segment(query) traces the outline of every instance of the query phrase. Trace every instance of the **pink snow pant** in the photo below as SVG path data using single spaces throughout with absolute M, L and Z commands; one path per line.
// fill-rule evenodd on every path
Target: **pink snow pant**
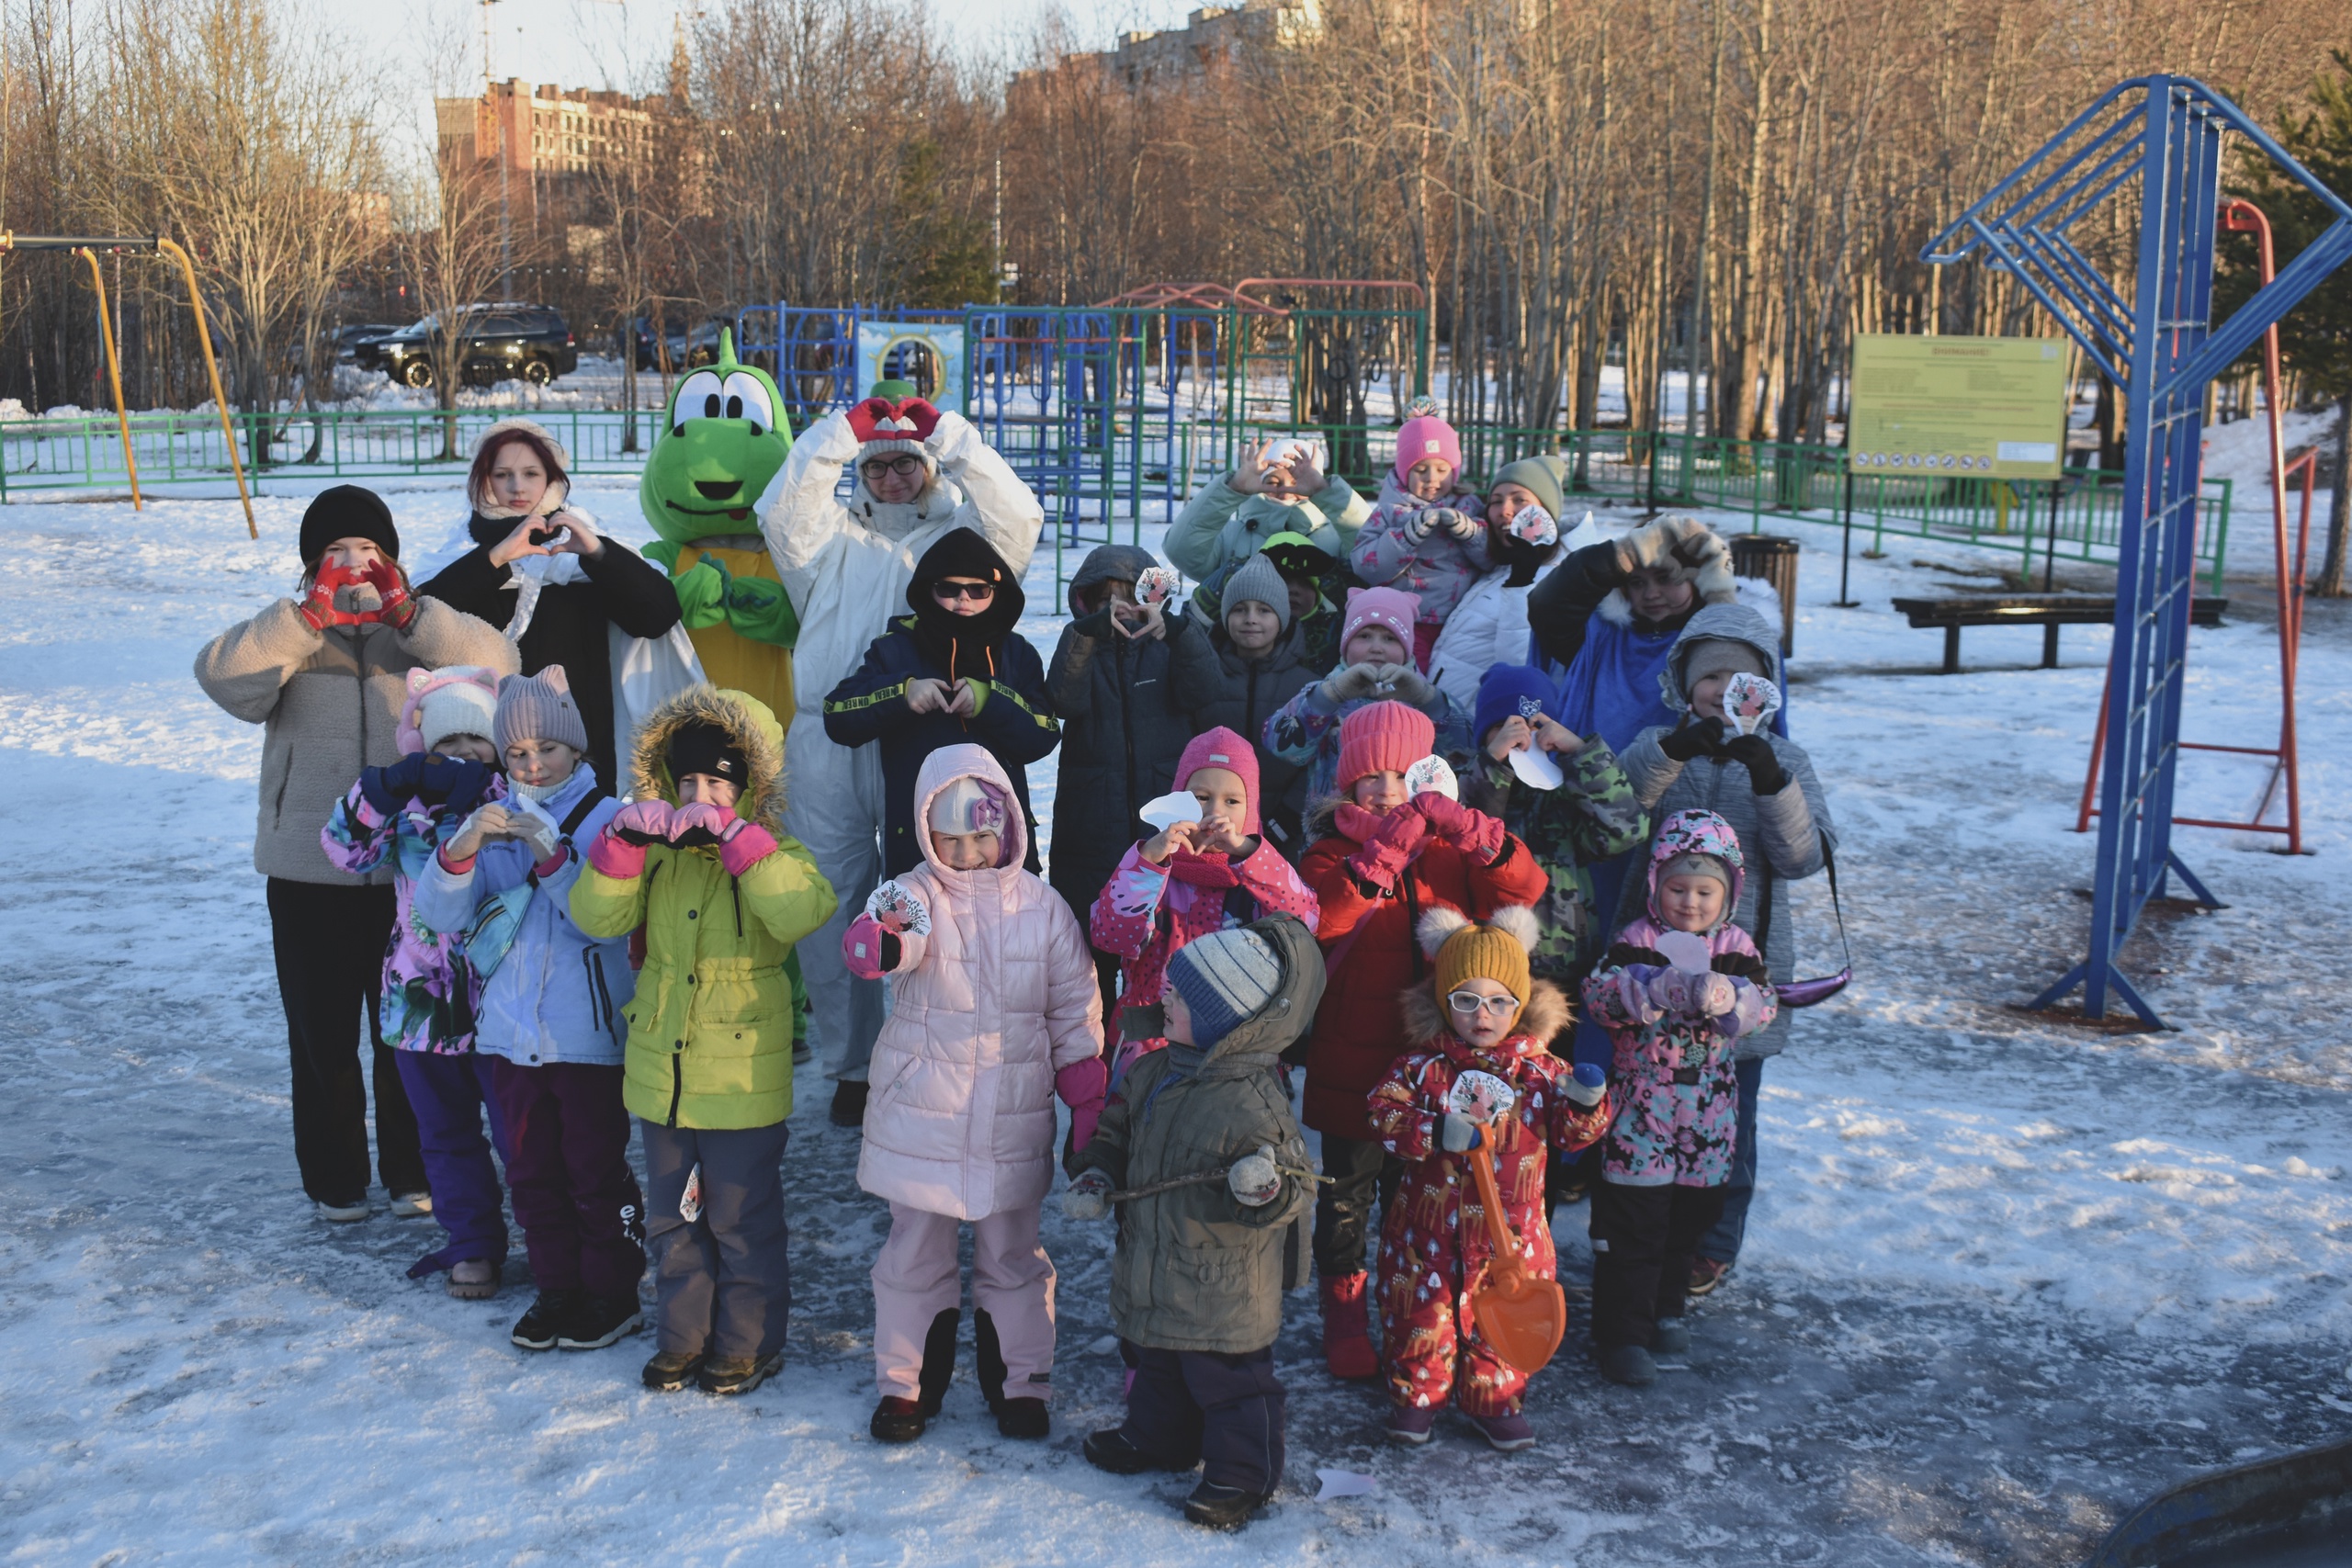
M 957 1310 L 962 1298 L 957 1240 L 962 1220 L 891 1202 L 892 1229 L 871 1271 L 877 1310 L 875 1346 L 877 1382 L 883 1395 L 917 1399 L 926 1336 L 938 1314 Z M 1048 1398 L 1056 1338 L 1054 1298 L 1057 1274 L 1039 1239 L 1042 1201 L 969 1222 L 974 1229 L 973 1304 L 990 1314 L 1006 1368 L 1005 1393 L 1008 1397 Z

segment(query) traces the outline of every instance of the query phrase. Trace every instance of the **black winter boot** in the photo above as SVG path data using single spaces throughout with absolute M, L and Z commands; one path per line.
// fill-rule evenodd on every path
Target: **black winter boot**
M 1246 1524 L 1250 1515 L 1266 1503 L 1268 1495 L 1224 1485 L 1204 1480 L 1184 1503 L 1184 1515 L 1190 1521 L 1214 1529 L 1237 1529 Z
M 608 1347 L 626 1335 L 635 1333 L 642 1324 L 641 1307 L 636 1297 L 611 1298 L 582 1292 L 576 1296 L 572 1312 L 558 1332 L 557 1346 L 564 1349 L 594 1349 Z
M 516 1346 L 532 1350 L 554 1349 L 561 1334 L 570 1326 L 582 1293 L 575 1289 L 543 1290 L 521 1319 L 515 1323 L 510 1337 Z
M 924 1418 L 938 1415 L 955 1370 L 957 1329 L 960 1322 L 960 1309 L 949 1308 L 937 1314 L 926 1335 L 922 1363 L 919 1374 L 919 1404 Z

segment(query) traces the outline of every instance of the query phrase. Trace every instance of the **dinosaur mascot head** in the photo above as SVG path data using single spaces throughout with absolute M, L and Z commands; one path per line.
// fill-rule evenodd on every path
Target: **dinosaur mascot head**
M 791 437 L 779 389 L 766 371 L 737 361 L 730 330 L 722 330 L 718 361 L 686 376 L 679 383 L 669 404 L 667 426 L 656 443 L 640 481 L 640 507 L 648 522 L 668 543 L 684 546 L 704 538 L 757 532 L 752 510 L 790 452 Z

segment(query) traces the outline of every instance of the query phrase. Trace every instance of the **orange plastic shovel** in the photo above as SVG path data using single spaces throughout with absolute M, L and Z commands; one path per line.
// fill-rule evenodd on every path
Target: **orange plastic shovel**
M 1469 1154 L 1495 1255 L 1471 1297 L 1472 1317 L 1481 1337 L 1506 1361 L 1528 1375 L 1540 1371 L 1553 1357 L 1566 1334 L 1566 1315 L 1564 1294 L 1557 1283 L 1536 1276 L 1521 1255 L 1508 1225 L 1488 1145 L 1492 1132 Z

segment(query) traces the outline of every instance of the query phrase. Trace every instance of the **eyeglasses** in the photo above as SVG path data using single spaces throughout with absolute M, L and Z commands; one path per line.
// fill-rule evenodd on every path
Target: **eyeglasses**
M 1485 1010 L 1505 1017 L 1515 1011 L 1522 1005 L 1519 998 L 1508 993 L 1491 996 L 1464 990 L 1458 990 L 1449 993 L 1447 1001 L 1453 1011 L 1467 1016 Z
M 921 457 L 909 454 L 901 454 L 891 457 L 878 457 L 867 460 L 861 465 L 861 472 L 869 479 L 879 479 L 885 472 L 902 477 L 910 476 L 923 466 Z
M 934 597 L 944 603 L 952 603 L 966 599 L 983 604 L 991 601 L 997 590 L 993 584 L 987 583 L 942 581 L 934 583 L 932 591 Z

